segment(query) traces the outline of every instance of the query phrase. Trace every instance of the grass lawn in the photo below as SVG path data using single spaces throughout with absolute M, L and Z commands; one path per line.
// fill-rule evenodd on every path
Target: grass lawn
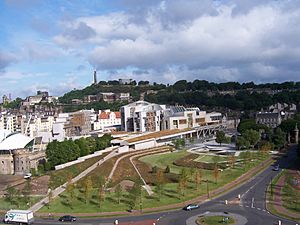
M 283 206 L 290 211 L 299 213 L 299 218 L 300 216 L 300 190 L 292 186 L 291 182 L 292 177 L 290 177 L 288 173 L 286 173 L 287 175 L 287 181 L 286 181 L 282 190 L 282 192 Z
M 177 189 L 178 185 L 177 183 L 168 183 L 164 185 L 163 192 L 161 196 L 156 193 L 152 196 L 148 196 L 144 191 L 142 201 L 142 207 L 145 208 L 157 207 L 182 202 L 182 206 L 184 206 L 186 201 L 202 195 L 207 195 L 207 183 L 204 181 L 208 180 L 209 191 L 211 191 L 224 185 L 236 179 L 249 169 L 254 167 L 260 163 L 260 161 L 256 160 L 246 165 L 248 166 L 245 169 L 238 166 L 232 169 L 227 169 L 219 173 L 218 183 L 216 183 L 211 170 L 202 170 L 202 182 L 199 190 L 196 190 L 196 186 L 192 181 L 195 179 L 188 181 L 184 196 L 180 195 Z M 102 204 L 101 209 L 99 206 L 96 193 L 98 192 L 95 188 L 91 200 L 86 203 L 84 201 L 84 194 L 80 192 L 80 190 L 76 189 L 75 196 L 70 206 L 68 194 L 65 192 L 59 197 L 52 201 L 49 208 L 46 206 L 41 209 L 40 212 L 75 213 L 101 212 L 122 211 L 129 209 L 129 202 L 128 195 L 125 191 L 121 200 L 121 204 L 118 204 L 114 193 L 106 193 L 106 199 Z M 171 172 L 179 172 L 181 168 L 173 165 L 173 161 L 190 153 L 183 151 L 171 153 L 147 156 L 141 159 L 148 162 L 153 166 L 155 165 L 164 168 L 168 165 L 171 167 Z M 139 209 L 139 202 L 135 208 L 135 209 Z M 155 187 L 151 188 L 155 191 Z
M 24 201 L 19 199 L 18 202 L 19 202 L 19 206 L 16 206 L 18 205 L 12 203 L 12 202 L 7 201 L 3 196 L 1 199 L 0 197 L 0 210 L 7 210 L 16 208 L 21 209 L 27 209 L 29 208 L 29 204 L 28 206 Z M 32 197 L 31 200 L 31 205 L 35 204 L 37 202 L 44 197 Z
M 159 154 L 146 156 L 139 158 L 139 160 L 145 163 L 164 169 L 168 166 L 170 167 L 171 174 L 172 173 L 179 174 L 181 169 L 184 167 L 180 167 L 173 164 L 174 161 L 185 156 L 189 154 L 187 151 L 183 150 L 174 152 Z
M 88 159 L 83 162 L 67 167 L 63 169 L 52 171 L 49 172 L 50 178 L 50 183 L 49 185 L 51 189 L 54 189 L 59 186 L 67 182 L 70 177 L 72 178 L 78 175 L 89 167 L 94 164 L 101 159 L 105 157 L 108 153 L 105 153 L 100 156 L 98 156 Z
M 224 216 L 206 216 L 204 217 L 199 217 L 196 222 L 199 225 L 209 225 L 226 224 L 234 224 L 235 221 L 234 220 L 232 217 L 227 217 L 230 219 L 226 222 L 223 222 Z
M 228 157 L 224 156 L 220 156 L 206 155 L 202 155 L 200 156 L 196 159 L 193 161 L 202 162 L 209 163 L 213 163 L 218 162 L 216 163 L 222 162 L 226 162 L 228 161 Z

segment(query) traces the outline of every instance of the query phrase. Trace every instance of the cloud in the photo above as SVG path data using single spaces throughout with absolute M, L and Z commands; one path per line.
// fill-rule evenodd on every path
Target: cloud
M 1 49 L 0 51 L 0 71 L 4 69 L 11 64 L 17 61 L 17 57 L 14 54 L 5 52 L 1 52 Z
M 178 79 L 206 79 L 214 81 L 247 81 L 251 80 L 259 82 L 280 81 L 291 79 L 300 80 L 296 75 L 300 69 L 300 6 L 300 0 L 291 1 L 275 0 L 167 0 L 155 0 L 151 1 L 141 0 L 125 0 L 112 3 L 116 8 L 111 12 L 81 16 L 74 19 L 60 20 L 61 32 L 53 37 L 54 43 L 68 50 L 68 54 L 87 60 L 96 69 L 105 73 L 112 70 L 118 75 L 147 80 L 162 82 L 169 82 Z

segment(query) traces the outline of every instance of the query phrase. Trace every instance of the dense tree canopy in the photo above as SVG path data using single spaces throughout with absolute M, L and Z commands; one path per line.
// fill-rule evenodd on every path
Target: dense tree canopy
M 80 157 L 84 156 L 107 147 L 110 146 L 110 142 L 113 138 L 109 135 L 105 134 L 104 136 L 100 137 L 95 137 L 81 138 L 75 141 L 69 140 L 61 141 L 63 142 L 54 141 L 48 144 L 46 150 L 46 155 L 48 163 L 49 169 L 53 169 L 57 165 L 69 162 L 75 160 Z

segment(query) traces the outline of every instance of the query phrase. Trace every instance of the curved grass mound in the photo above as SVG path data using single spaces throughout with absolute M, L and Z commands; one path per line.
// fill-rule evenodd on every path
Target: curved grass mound
M 226 224 L 234 224 L 234 222 L 235 222 L 233 218 L 228 216 L 227 217 L 221 216 L 206 216 L 202 217 L 199 217 L 196 221 L 197 224 L 200 225 L 209 225 Z
M 215 162 L 208 162 L 198 161 L 196 160 L 200 157 L 199 156 L 198 154 L 191 154 L 187 155 L 174 161 L 174 165 L 184 167 L 189 167 L 201 169 L 213 170 L 215 166 Z M 218 160 L 218 167 L 222 169 L 228 168 L 227 167 L 227 162 L 222 161 Z M 214 156 L 215 158 L 219 158 L 219 156 Z

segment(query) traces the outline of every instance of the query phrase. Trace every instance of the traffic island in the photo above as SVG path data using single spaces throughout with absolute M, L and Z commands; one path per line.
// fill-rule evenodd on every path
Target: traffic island
M 239 225 L 243 225 L 247 223 L 248 222 L 246 218 L 238 214 L 231 213 L 227 212 L 206 212 L 206 213 L 195 216 L 189 218 L 186 222 L 187 225 L 215 225 L 220 224 Z

